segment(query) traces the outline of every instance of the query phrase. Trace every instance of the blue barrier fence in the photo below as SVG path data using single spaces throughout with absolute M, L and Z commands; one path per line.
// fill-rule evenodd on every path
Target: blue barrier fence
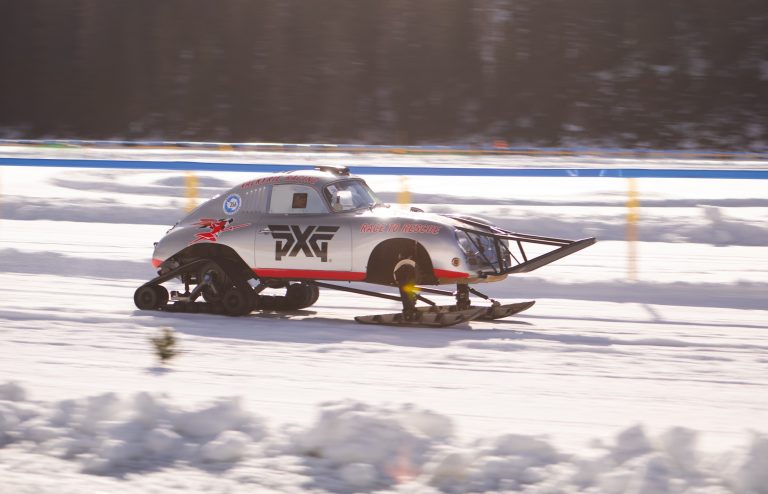
M 600 177 L 623 178 L 691 178 L 714 179 L 768 179 L 768 169 L 701 169 L 685 168 L 681 169 L 653 168 L 587 168 L 571 167 L 567 168 L 491 167 L 382 166 L 360 165 L 349 165 L 351 172 L 355 174 L 366 175 L 457 176 L 490 177 Z M 246 172 L 255 173 L 267 173 L 290 170 L 305 170 L 312 169 L 314 165 L 262 163 L 207 162 L 193 161 L 152 161 L 130 160 L 74 159 L 28 158 L 4 157 L 0 156 L 0 166 L 53 167 L 154 170 Z
M 380 153 L 407 154 L 439 154 L 443 153 L 458 154 L 544 156 L 581 156 L 585 155 L 615 157 L 686 159 L 747 160 L 768 160 L 768 151 L 752 151 L 738 152 L 718 150 L 670 150 L 576 147 L 540 148 L 521 146 L 509 146 L 503 141 L 498 141 L 490 145 L 435 145 L 401 146 L 383 145 L 308 143 L 304 144 L 282 143 L 264 143 L 242 142 L 238 143 L 182 141 L 150 141 L 48 139 L 44 140 L 14 139 L 0 139 L 0 145 L 17 145 L 43 147 L 162 149 L 181 149 L 227 151 L 317 152 Z

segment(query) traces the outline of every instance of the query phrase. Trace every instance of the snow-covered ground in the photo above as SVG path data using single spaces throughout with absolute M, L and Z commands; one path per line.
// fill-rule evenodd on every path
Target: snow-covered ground
M 768 183 L 762 181 L 638 180 L 641 208 L 636 279 L 628 279 L 628 244 L 624 241 L 627 181 L 618 179 L 488 179 L 370 176 L 365 179 L 390 202 L 406 184 L 413 202 L 432 212 L 471 211 L 517 231 L 571 237 L 598 236 L 600 243 L 538 271 L 485 287 L 490 295 L 503 300 L 538 299 L 526 314 L 493 323 L 475 321 L 449 330 L 361 326 L 352 321 L 355 314 L 392 311 L 396 303 L 326 290 L 313 308 L 288 314 L 253 314 L 246 317 L 140 312 L 132 305 L 133 290 L 154 274 L 149 261 L 152 245 L 181 214 L 186 203 L 183 173 L 3 167 L 0 174 L 0 493 L 291 492 L 431 492 L 768 493 L 768 203 Z M 348 162 L 475 164 L 473 156 L 438 157 L 240 153 L 239 160 L 297 163 Z M 183 354 L 160 367 L 148 340 L 165 327 L 173 330 Z M 254 175 L 235 173 L 199 173 L 200 195 L 206 198 Z M 71 156 L 74 151 L 1 148 L 2 156 Z M 190 153 L 110 151 L 136 158 L 190 159 Z M 515 159 L 515 166 L 562 166 L 565 162 Z M 225 155 L 196 152 L 192 158 L 213 162 Z M 620 166 L 643 166 L 645 162 L 621 162 Z

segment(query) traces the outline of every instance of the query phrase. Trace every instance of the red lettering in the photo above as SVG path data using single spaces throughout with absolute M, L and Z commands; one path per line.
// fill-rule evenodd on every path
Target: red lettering
M 314 177 L 301 176 L 293 175 L 284 175 L 284 182 L 295 183 L 304 183 L 313 185 L 318 182 L 318 178 Z
M 278 183 L 281 177 L 277 176 L 272 176 L 253 180 L 242 184 L 241 188 L 244 189 L 255 187 L 261 185 Z
M 435 235 L 439 233 L 442 227 L 435 225 L 416 224 L 410 223 L 402 224 L 401 231 L 405 233 L 424 234 L 428 234 Z M 393 231 L 391 227 L 389 231 Z
M 366 223 L 361 225 L 360 232 L 363 233 L 381 233 L 385 232 L 386 226 L 385 224 L 370 224 Z

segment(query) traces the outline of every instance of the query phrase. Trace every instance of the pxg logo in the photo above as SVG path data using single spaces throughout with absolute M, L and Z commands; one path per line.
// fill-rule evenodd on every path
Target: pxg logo
M 297 225 L 268 225 L 273 238 L 276 239 L 275 250 L 275 259 L 279 261 L 285 256 L 296 257 L 301 251 L 308 257 L 319 257 L 322 262 L 328 262 L 328 243 L 333 237 L 340 227 L 334 226 L 308 226 L 302 231 L 301 227 Z

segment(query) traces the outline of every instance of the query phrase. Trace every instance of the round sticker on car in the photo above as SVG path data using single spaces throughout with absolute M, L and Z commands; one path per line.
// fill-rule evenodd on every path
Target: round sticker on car
M 223 210 L 225 214 L 231 215 L 235 213 L 240 209 L 242 201 L 240 196 L 237 194 L 230 194 L 225 200 L 223 206 Z

